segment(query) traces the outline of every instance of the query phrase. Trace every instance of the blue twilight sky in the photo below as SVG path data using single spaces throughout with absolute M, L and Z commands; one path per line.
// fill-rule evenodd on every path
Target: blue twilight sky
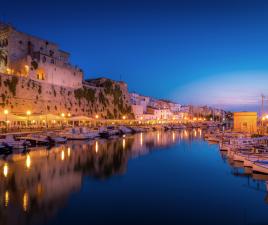
M 253 1 L 242 0 L 210 1 L 206 0 L 164 1 L 126 1 L 99 0 L 93 1 L 80 0 L 56 1 L 1 1 L 0 19 L 11 23 L 20 30 L 39 36 L 58 43 L 62 49 L 72 53 L 71 62 L 83 68 L 86 78 L 104 76 L 119 80 L 120 78 L 128 83 L 129 90 L 160 98 L 168 98 L 182 103 L 205 104 L 216 105 L 233 109 L 258 109 L 260 100 L 260 93 L 268 94 L 268 1 L 252 0 Z

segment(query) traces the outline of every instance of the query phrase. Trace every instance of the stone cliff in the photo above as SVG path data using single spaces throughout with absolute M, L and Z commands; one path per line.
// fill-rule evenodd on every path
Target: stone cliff
M 73 115 L 80 115 L 91 116 L 93 117 L 98 114 L 101 118 L 110 119 L 121 119 L 123 115 L 127 116 L 129 119 L 133 116 L 131 108 L 127 86 L 124 82 L 117 82 L 109 79 L 103 78 L 85 81 L 82 88 L 76 89 L 48 84 L 42 81 L 35 81 L 27 78 L 3 74 L 0 74 L 0 109 L 9 109 L 11 113 L 25 115 L 26 111 L 30 109 L 33 114 L 51 114 L 70 113 Z

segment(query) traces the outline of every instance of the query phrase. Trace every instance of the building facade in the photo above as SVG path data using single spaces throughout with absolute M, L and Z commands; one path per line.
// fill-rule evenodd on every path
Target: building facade
M 70 64 L 69 60 L 70 54 L 62 50 L 60 50 L 58 45 L 49 41 L 21 32 L 9 25 L 0 23 L 0 45 L 1 55 L 0 66 L 0 72 L 6 74 L 10 74 L 24 77 L 28 77 L 33 80 L 50 84 L 55 85 L 74 88 L 78 88 L 82 86 L 83 76 L 83 71 L 79 68 Z
M 234 112 L 234 130 L 239 132 L 256 133 L 257 131 L 257 112 Z

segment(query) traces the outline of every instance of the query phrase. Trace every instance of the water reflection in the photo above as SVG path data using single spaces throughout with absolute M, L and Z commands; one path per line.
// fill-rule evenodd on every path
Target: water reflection
M 131 136 L 123 136 L 122 138 L 108 141 L 100 139 L 88 142 L 73 142 L 48 150 L 44 148 L 37 148 L 25 154 L 13 154 L 0 160 L 0 167 L 2 171 L 0 178 L 0 218 L 1 224 L 7 225 L 20 224 L 39 224 L 50 219 L 57 213 L 59 209 L 65 206 L 71 194 L 80 190 L 82 185 L 83 178 L 88 176 L 94 179 L 101 180 L 108 179 L 116 175 L 122 175 L 126 173 L 128 161 L 133 158 L 148 154 L 152 151 L 159 150 L 166 150 L 169 146 L 178 144 L 182 141 L 188 143 L 195 139 L 200 139 L 202 136 L 202 129 L 165 132 L 158 131 L 149 133 L 142 133 Z M 268 178 L 262 177 L 253 178 L 245 175 L 245 179 L 249 179 L 248 187 L 266 191 L 267 183 L 259 180 L 268 180 Z M 229 162 L 223 152 L 222 157 L 233 167 L 232 172 L 234 176 L 244 176 L 244 172 L 240 170 L 241 168 L 233 162 Z M 258 182 L 253 181 L 257 178 Z
M 59 208 L 63 207 L 71 193 L 78 191 L 81 187 L 83 176 L 89 176 L 95 179 L 106 179 L 116 175 L 121 175 L 126 172 L 128 160 L 132 158 L 147 154 L 151 151 L 166 147 L 188 137 L 188 131 L 186 137 L 184 132 L 159 132 L 143 133 L 131 136 L 123 136 L 122 138 L 108 141 L 100 139 L 88 142 L 73 142 L 48 150 L 42 147 L 34 149 L 25 154 L 16 154 L 10 155 L 0 160 L 0 165 L 4 179 L 0 179 L 0 198 L 2 202 L 0 209 L 1 224 L 33 224 L 41 222 L 53 216 Z M 14 212 L 19 216 L 14 217 Z

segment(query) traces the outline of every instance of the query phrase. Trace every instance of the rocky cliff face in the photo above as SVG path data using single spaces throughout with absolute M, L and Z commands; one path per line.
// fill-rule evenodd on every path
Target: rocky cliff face
M 58 86 L 36 81 L 26 78 L 2 74 L 0 74 L 0 109 L 8 108 L 12 113 L 25 115 L 26 111 L 31 109 L 32 113 L 43 114 L 50 114 L 70 113 L 73 115 L 79 115 L 94 116 L 97 114 L 102 118 L 111 119 L 122 118 L 123 114 L 131 118 L 133 116 L 129 99 L 129 95 L 126 84 L 122 82 L 118 82 L 103 78 L 92 80 L 85 82 L 82 88 L 76 89 Z

